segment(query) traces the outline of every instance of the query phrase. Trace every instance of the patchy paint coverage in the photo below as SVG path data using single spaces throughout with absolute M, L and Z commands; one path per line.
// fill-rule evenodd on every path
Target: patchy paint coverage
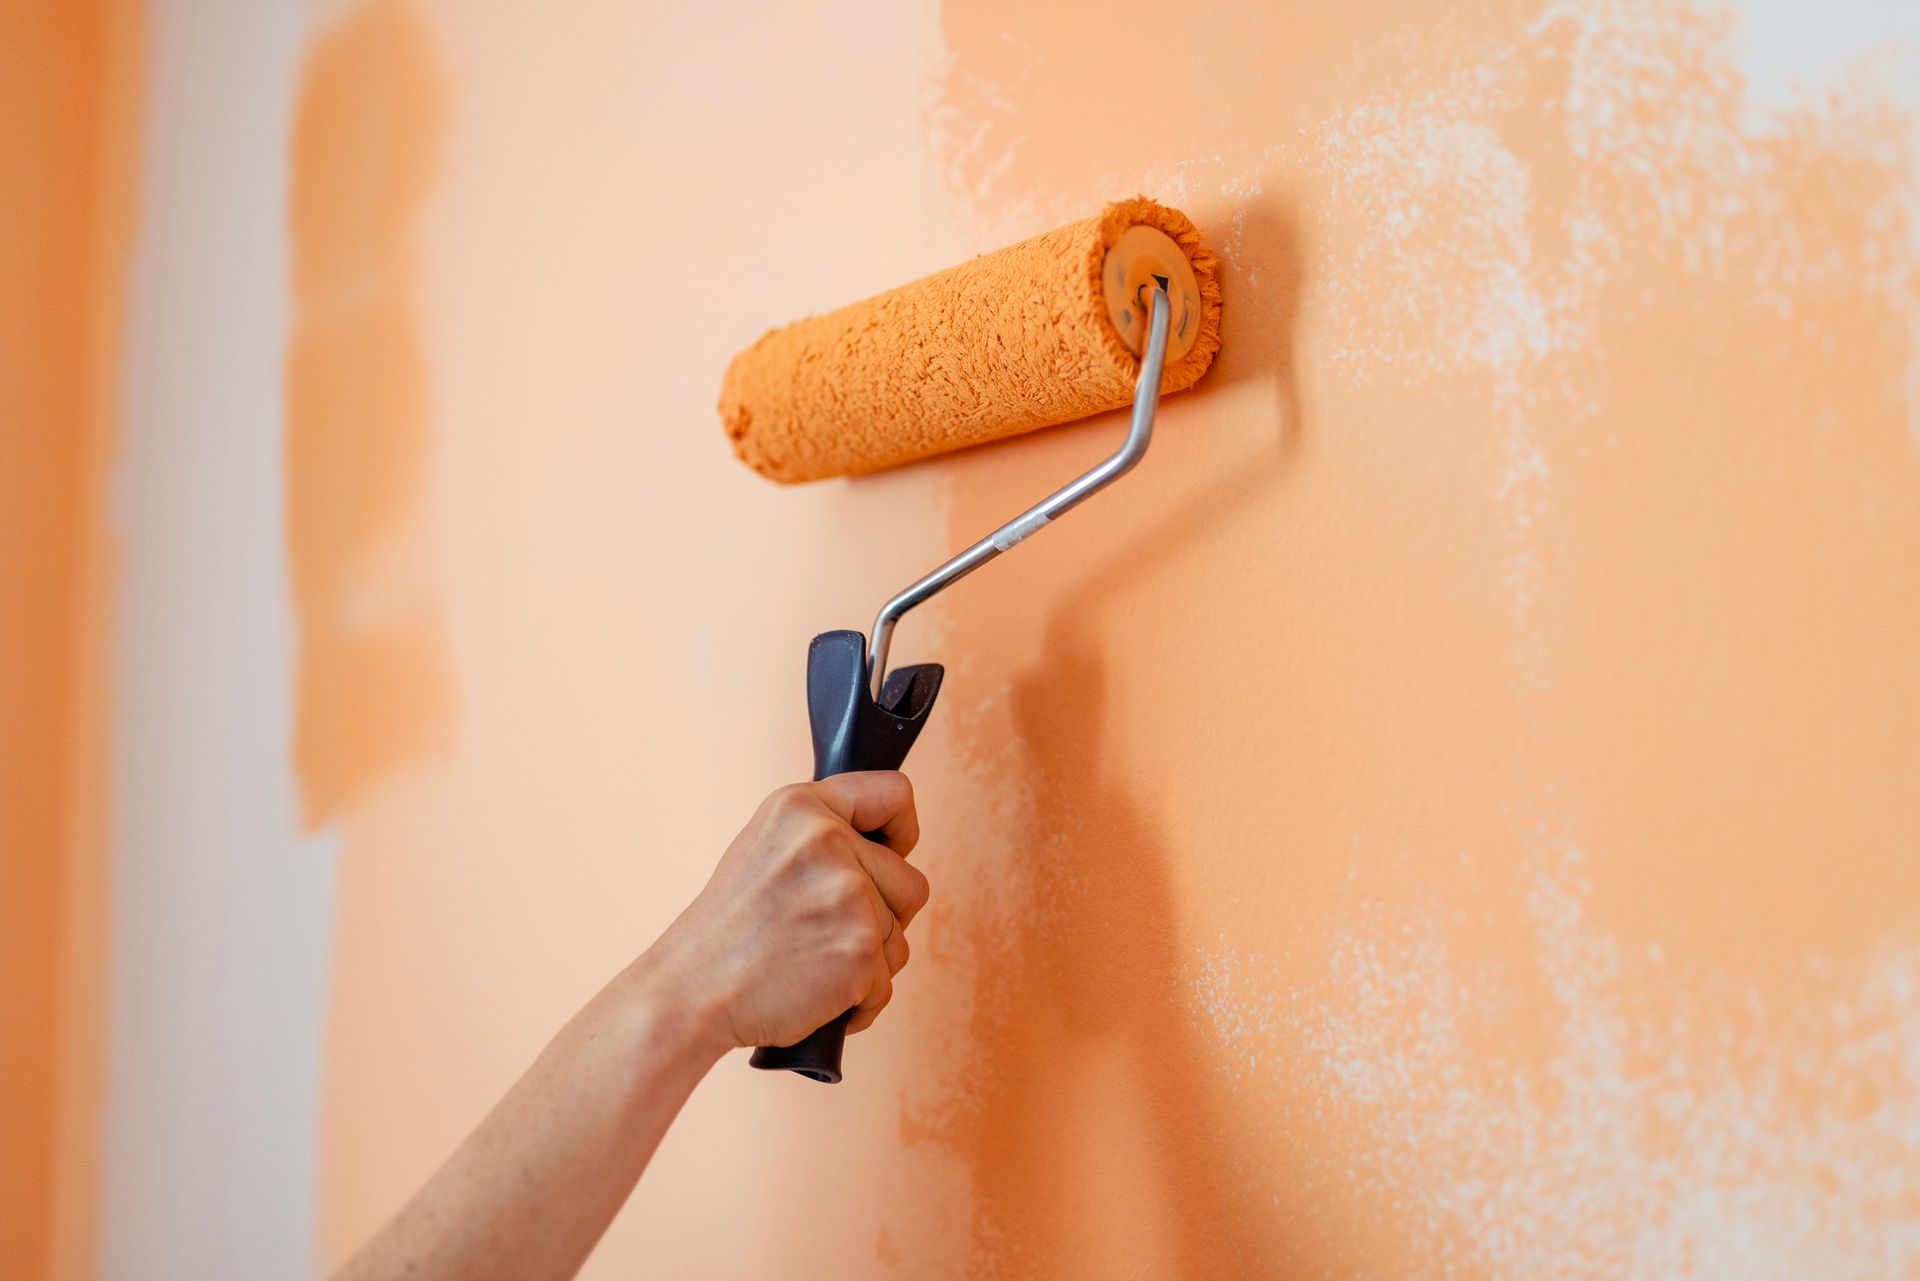
M 1876 38 L 1782 69 L 1778 14 L 1749 42 L 1737 7 L 1558 4 L 1396 22 L 1385 5 L 1325 18 L 1239 11 L 1204 43 L 1182 113 L 1066 126 L 1090 91 L 1072 68 L 1109 66 L 1123 51 L 992 6 L 951 6 L 940 132 L 957 200 L 990 223 L 1005 206 L 1052 216 L 1127 156 L 1147 193 L 1182 200 L 1221 245 L 1231 325 L 1210 404 L 1176 403 L 1140 485 L 1067 565 L 1025 565 L 955 601 L 946 643 L 1012 681 L 968 705 L 964 678 L 947 692 L 969 791 L 999 799 L 964 825 L 968 848 L 1024 851 L 958 911 L 979 921 L 964 959 L 979 1010 L 955 1073 L 915 1096 L 916 1136 L 955 1153 L 974 1175 L 973 1275 L 1061 1271 L 1108 1248 L 1158 1274 L 1901 1276 L 1917 1268 L 1915 1073 L 1920 665 L 1920 457 L 1913 416 L 1916 158 L 1910 47 Z M 953 464 L 950 536 L 961 538 L 1065 461 L 1001 451 Z M 1050 1125 L 1007 1125 L 1007 1101 L 1039 1093 L 1013 1116 L 1101 1116 L 1065 1146 Z M 991 1013 L 1035 981 L 1062 1014 Z M 1151 1056 L 1157 1071 L 1111 1078 L 1101 1063 Z M 1012 601 L 1044 602 L 1031 626 L 1008 626 Z
M 1912 1154 L 1920 1129 L 1920 1024 L 1911 1014 L 1920 955 L 1912 945 L 1878 944 L 1864 961 L 1811 958 L 1785 998 L 1668 960 L 1656 944 L 1630 955 L 1588 920 L 1579 851 L 1545 847 L 1519 928 L 1531 932 L 1536 975 L 1460 969 L 1448 954 L 1445 930 L 1431 921 L 1376 933 L 1363 926 L 1331 951 L 1323 980 L 1304 991 L 1290 987 L 1274 961 L 1228 948 L 1198 948 L 1189 979 L 1234 1096 L 1254 1101 L 1301 1089 L 1357 1126 L 1355 1148 L 1286 1173 L 1246 1170 L 1278 1199 L 1343 1181 L 1396 1208 L 1394 1234 L 1445 1273 L 1496 1275 L 1819 1277 L 1904 1276 L 1920 1265 L 1920 1227 L 1912 1219 Z M 1542 1063 L 1485 1057 L 1488 1032 L 1510 1017 L 1513 987 L 1537 980 L 1546 986 L 1550 1050 Z M 1269 1137 L 1283 1145 L 1296 1131 L 1285 1113 Z
M 696 1095 L 587 1275 L 1023 1276 L 1896 1276 L 1920 1270 L 1920 913 L 1920 211 L 1912 19 L 1883 6 L 1531 0 L 1449 12 L 1392 0 L 1194 8 L 1004 4 L 650 7 L 600 0 L 552 12 L 451 0 L 324 0 L 305 11 L 189 0 L 153 9 L 158 64 L 127 364 L 134 397 L 116 515 L 132 556 L 116 715 L 115 1001 L 108 1064 L 107 1270 L 214 1249 L 284 1262 L 311 1222 L 321 1265 L 342 1257 L 431 1170 L 561 1021 L 668 922 L 761 795 L 807 770 L 800 674 L 808 636 L 867 620 L 884 596 L 1109 451 L 1118 414 L 853 482 L 776 490 L 729 459 L 711 410 L 726 359 L 772 325 L 846 304 L 1142 192 L 1190 212 L 1223 261 L 1226 343 L 1204 386 L 1165 400 L 1153 450 L 1136 474 L 904 626 L 898 656 L 948 664 L 947 691 L 913 762 L 935 895 L 889 1015 L 849 1047 L 850 1083 L 831 1092 L 724 1064 Z M 149 1011 L 185 1008 L 253 1030 L 263 1000 L 279 1033 L 255 1058 L 220 1057 Z M 260 1162 L 172 1163 L 238 1101 L 270 1121 Z M 243 1183 L 274 1230 L 229 1243 L 176 1235 Z M 240 896 L 210 951 L 181 945 L 214 893 Z M 277 53 L 265 63 L 226 37 L 242 9 Z M 242 263 L 233 298 L 170 287 Z M 203 977 L 230 950 L 255 962 L 226 988 Z M 253 200 L 220 224 L 226 183 Z M 829 1150 L 835 1178 L 796 1179 Z

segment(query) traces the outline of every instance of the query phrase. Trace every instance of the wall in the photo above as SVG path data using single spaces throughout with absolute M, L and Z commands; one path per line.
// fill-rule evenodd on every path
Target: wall
M 312 1266 L 318 1084 L 334 877 L 332 839 L 300 832 L 291 759 L 294 638 L 285 537 L 284 352 L 289 321 L 287 198 L 293 91 L 307 17 L 298 4 L 157 0 L 148 6 L 141 163 L 120 374 L 123 407 L 107 522 L 118 540 L 112 682 L 110 953 L 105 1014 L 108 1046 L 102 1128 L 100 1273 L 110 1277 L 293 1276 Z
M 799 669 L 811 633 L 865 622 L 882 596 L 1111 446 L 1115 417 L 857 482 L 775 490 L 731 461 L 711 407 L 726 358 L 772 323 L 868 294 L 1139 191 L 1185 207 L 1223 257 L 1226 348 L 1205 385 L 1165 403 L 1158 441 L 1136 476 L 902 628 L 900 658 L 947 661 L 949 685 L 914 761 L 934 890 L 899 997 L 834 1091 L 725 1064 L 699 1090 L 588 1275 L 1012 1276 L 1900 1276 L 1920 1271 L 1920 786 L 1920 215 L 1914 19 L 1891 5 L 1499 3 L 1459 14 L 1370 2 L 1322 15 L 1235 2 L 1179 14 L 1109 5 L 570 7 L 380 0 L 270 5 L 155 3 L 113 520 L 125 557 L 115 594 L 112 901 L 101 1269 L 109 1275 L 285 1274 L 342 1257 L 428 1173 L 571 1010 L 673 917 L 759 796 L 807 768 Z
M 107 544 L 97 530 L 104 462 L 110 446 L 132 152 L 120 117 L 138 92 L 138 21 L 123 5 L 24 1 L 0 8 L 0 1029 L 0 1276 L 68 1275 L 87 1268 L 93 1253 L 99 1075 L 103 1056 L 99 1013 L 105 928 L 98 902 L 104 856 L 101 809 Z
M 424 1173 L 569 1008 L 671 915 L 756 794 L 805 768 L 796 674 L 805 635 L 864 620 L 883 594 L 1110 445 L 1104 421 L 873 481 L 778 493 L 731 469 L 712 439 L 714 378 L 764 325 L 867 293 L 1139 190 L 1182 204 L 1226 258 L 1227 348 L 1206 389 L 1168 406 L 1160 442 L 1138 478 L 908 626 L 905 652 L 949 661 L 951 686 L 917 764 L 937 890 L 898 1011 L 854 1052 L 854 1083 L 832 1094 L 726 1067 L 702 1091 L 598 1265 L 610 1275 L 649 1259 L 719 1275 L 1214 1275 L 1290 1273 L 1849 1275 L 1920 1267 L 1910 1190 L 1916 1081 L 1920 466 L 1914 346 L 1912 60 L 1887 14 L 1858 16 L 1858 44 L 1800 49 L 1811 13 L 1512 5 L 1454 17 L 1367 4 L 1324 19 L 1240 5 L 1169 21 L 1142 13 L 985 5 L 763 19 L 590 8 L 569 22 L 376 3 L 321 34 L 306 101 L 367 126 L 425 186 L 381 207 L 404 245 L 380 278 L 412 281 L 402 335 L 420 359 L 403 393 L 380 366 L 365 382 L 429 438 L 366 462 L 404 516 L 346 572 L 431 679 L 353 777 L 302 772 L 345 836 L 327 1087 L 323 1241 L 337 1255 Z M 344 612 L 339 589 L 301 598 L 309 632 Z M 832 1181 L 792 1177 L 819 1144 L 839 1152 Z
M 8 8 L 0 38 L 0 179 L 10 194 L 0 208 L 0 295 L 17 304 L 4 309 L 0 343 L 10 355 L 0 366 L 0 522 L 0 629 L 9 657 L 0 695 L 0 956 L 0 1005 L 9 1033 L 0 1056 L 0 1202 L 20 1209 L 0 1220 L 0 1274 L 22 1275 L 38 1267 L 46 1252 L 58 1014 L 65 767 L 78 557 L 74 544 L 86 378 L 83 294 L 75 298 L 66 278 L 83 271 L 89 248 L 84 228 L 91 183 L 83 157 L 92 151 L 93 14 L 45 6 Z

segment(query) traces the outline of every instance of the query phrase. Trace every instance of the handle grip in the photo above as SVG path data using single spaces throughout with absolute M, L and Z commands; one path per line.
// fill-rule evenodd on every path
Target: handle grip
M 815 761 L 814 780 L 848 772 L 900 768 L 935 702 L 944 673 L 940 664 L 926 664 L 896 669 L 888 675 L 878 704 L 868 690 L 865 636 L 854 630 L 838 630 L 816 635 L 808 650 L 807 695 Z M 830 1085 L 842 1080 L 841 1060 L 847 1026 L 853 1011 L 849 1010 L 789 1047 L 758 1047 L 749 1060 L 753 1068 L 792 1071 Z

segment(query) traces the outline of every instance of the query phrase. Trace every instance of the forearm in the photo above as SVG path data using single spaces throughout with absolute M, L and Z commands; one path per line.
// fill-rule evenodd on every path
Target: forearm
M 563 1281 L 574 1276 L 631 1191 L 685 1099 L 718 1058 L 734 1046 L 789 1045 L 842 1011 L 853 1010 L 849 1031 L 858 1032 L 877 1016 L 892 994 L 892 977 L 908 961 L 905 928 L 927 900 L 927 880 L 904 860 L 919 835 L 910 784 L 896 772 L 850 774 L 781 789 L 768 798 L 724 854 L 705 888 L 651 948 L 575 1017 L 413 1200 L 337 1273 L 333 1281 Z
M 630 1193 L 666 1130 L 698 1082 L 727 1047 L 726 1032 L 708 1012 L 672 998 L 649 958 L 643 957 L 600 992 L 552 1041 L 532 1066 L 406 1208 L 336 1274 L 334 1281 L 386 1281 L 390 1278 L 542 1281 L 572 1278 Z

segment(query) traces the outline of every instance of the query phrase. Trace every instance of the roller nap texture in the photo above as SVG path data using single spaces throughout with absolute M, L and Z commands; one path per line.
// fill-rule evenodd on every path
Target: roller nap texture
M 1203 376 L 1219 346 L 1220 298 L 1215 261 L 1186 215 L 1142 197 L 1110 204 L 1100 215 L 1049 232 L 865 301 L 771 331 L 732 361 L 723 381 L 719 411 L 737 456 L 765 476 L 786 483 L 865 473 L 1117 408 L 1130 403 L 1139 363 L 1115 329 L 1101 290 L 1106 251 L 1132 226 L 1150 226 L 1166 233 L 1188 257 L 1199 291 L 1199 331 L 1187 353 L 1165 366 L 1162 393 L 1187 389 Z

